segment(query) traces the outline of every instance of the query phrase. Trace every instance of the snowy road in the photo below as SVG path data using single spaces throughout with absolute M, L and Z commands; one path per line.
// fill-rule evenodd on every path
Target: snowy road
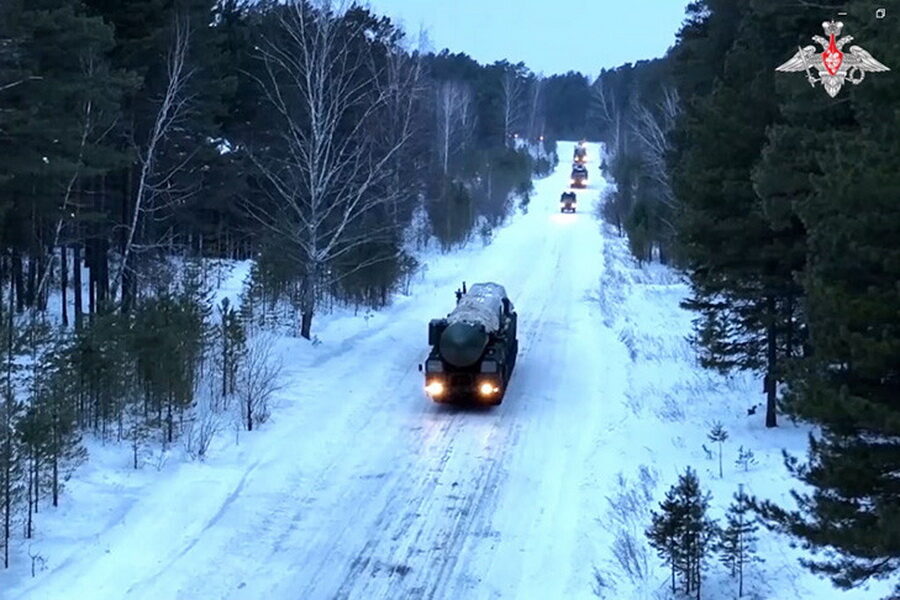
M 482 597 L 571 597 L 588 591 L 578 560 L 584 523 L 596 517 L 581 505 L 584 465 L 606 430 L 620 417 L 616 391 L 607 386 L 628 356 L 605 336 L 589 296 L 598 284 L 602 262 L 600 229 L 589 211 L 597 188 L 581 192 L 581 214 L 559 215 L 558 196 L 567 183 L 570 146 L 563 146 L 563 164 L 555 175 L 538 183 L 531 210 L 434 290 L 423 290 L 386 327 L 330 360 L 341 365 L 336 381 L 352 382 L 347 390 L 325 390 L 305 407 L 304 422 L 252 472 L 221 518 L 240 527 L 207 529 L 197 542 L 161 574 L 130 590 L 138 597 L 207 598 L 445 598 Z M 461 279 L 504 283 L 520 314 L 521 357 L 504 404 L 495 410 L 473 411 L 431 405 L 421 395 L 422 378 L 415 365 L 424 356 L 427 319 L 442 316 L 453 307 L 452 289 Z M 547 570 L 573 574 L 570 578 L 543 577 Z
M 320 346 L 316 369 L 288 364 L 291 391 L 275 422 L 246 456 L 242 472 L 197 468 L 193 482 L 181 472 L 182 485 L 154 487 L 154 495 L 136 503 L 92 545 L 51 570 L 42 580 L 41 590 L 67 590 L 97 600 L 128 598 L 157 599 L 471 598 L 574 597 L 588 595 L 590 567 L 584 564 L 591 522 L 596 518 L 591 491 L 598 465 L 597 449 L 625 417 L 620 375 L 629 360 L 625 347 L 603 323 L 602 305 L 594 300 L 604 266 L 603 237 L 592 210 L 601 184 L 596 168 L 599 148 L 591 147 L 591 186 L 579 194 L 578 214 L 559 214 L 558 197 L 567 184 L 572 144 L 561 144 L 558 172 L 537 183 L 528 213 L 497 233 L 491 246 L 454 257 L 438 257 L 411 298 L 401 299 L 386 318 L 334 347 Z M 503 406 L 490 410 L 466 410 L 430 404 L 421 394 L 422 377 L 415 367 L 425 354 L 427 321 L 450 312 L 455 287 L 462 281 L 492 280 L 504 284 L 520 315 L 520 358 Z
M 757 383 L 719 379 L 699 369 L 685 340 L 691 317 L 677 306 L 686 288 L 667 268 L 637 269 L 622 240 L 600 225 L 593 215 L 602 185 L 596 168 L 599 148 L 590 147 L 590 188 L 579 193 L 578 214 L 559 214 L 558 198 L 567 185 L 572 144 L 560 144 L 560 167 L 537 185 L 528 211 L 497 232 L 492 244 L 433 258 L 408 297 L 399 296 L 389 308 L 369 316 L 339 315 L 318 320 L 319 345 L 292 338 L 278 342 L 286 357 L 286 387 L 271 423 L 233 446 L 226 433 L 206 464 L 179 463 L 158 473 L 128 470 L 128 449 L 108 448 L 119 464 L 100 466 L 95 459 L 77 474 L 61 510 L 43 517 L 49 535 L 34 542 L 48 565 L 32 580 L 22 568 L 0 597 L 49 600 L 224 600 L 592 598 L 595 568 L 601 569 L 609 597 L 650 597 L 665 575 L 655 576 L 656 561 L 644 545 L 642 532 L 662 481 L 670 480 L 687 464 L 696 464 L 724 503 L 730 497 L 735 480 L 712 481 L 712 466 L 699 447 L 709 418 L 725 419 L 736 443 L 759 449 L 760 470 L 739 481 L 785 493 L 779 448 L 802 442 L 803 432 L 764 433 L 760 420 L 747 421 L 746 407 Z M 502 282 L 519 312 L 520 357 L 503 405 L 487 411 L 433 405 L 424 397 L 417 365 L 427 353 L 427 321 L 450 312 L 461 280 Z M 640 577 L 624 576 L 614 548 L 625 542 L 636 544 Z M 794 584 L 799 574 L 791 557 L 780 551 L 778 579 Z M 792 597 L 821 597 L 820 589 L 793 586 Z
M 636 266 L 624 241 L 592 216 L 602 185 L 596 167 L 599 147 L 590 147 L 591 187 L 579 193 L 579 213 L 560 215 L 557 200 L 567 185 L 572 144 L 560 144 L 561 163 L 556 173 L 537 183 L 528 211 L 497 232 L 492 243 L 433 258 L 407 296 L 397 296 L 390 307 L 373 314 L 338 313 L 317 320 L 318 345 L 290 337 L 276 341 L 286 360 L 285 387 L 270 423 L 236 441 L 225 431 L 204 463 L 174 461 L 133 471 L 128 447 L 93 447 L 93 459 L 74 475 L 60 509 L 40 513 L 38 537 L 18 552 L 14 569 L 0 573 L 0 598 L 27 600 L 203 600 L 458 599 L 655 598 L 669 579 L 643 538 L 651 510 L 684 467 L 691 464 L 713 495 L 713 516 L 719 518 L 737 486 L 785 502 L 793 482 L 784 473 L 781 450 L 803 451 L 807 430 L 785 426 L 770 431 L 746 409 L 760 400 L 759 383 L 753 376 L 722 377 L 700 368 L 687 341 L 692 316 L 678 306 L 688 290 L 677 274 L 662 265 Z M 449 313 L 461 280 L 502 282 L 519 312 L 520 357 L 503 405 L 476 411 L 435 405 L 424 397 L 418 363 L 427 355 L 427 320 Z M 809 575 L 796 564 L 801 551 L 770 535 L 760 539 L 766 573 L 750 584 L 758 598 L 837 598 L 829 583 Z M 724 478 L 703 443 L 713 420 L 723 422 L 731 434 L 725 464 L 731 465 L 738 448 L 754 448 L 759 464 L 750 470 L 726 467 Z M 717 570 L 706 587 L 709 600 L 733 598 L 733 581 Z M 31 578 L 27 554 L 46 560 Z M 841 600 L 878 597 L 862 590 L 840 595 Z

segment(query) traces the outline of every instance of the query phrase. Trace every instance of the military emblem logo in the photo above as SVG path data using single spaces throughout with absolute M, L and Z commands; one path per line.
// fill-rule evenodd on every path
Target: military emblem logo
M 820 82 L 830 97 L 836 97 L 846 81 L 858 86 L 863 80 L 867 72 L 887 72 L 889 68 L 877 60 L 868 52 L 859 46 L 850 46 L 847 54 L 843 50 L 844 46 L 853 40 L 852 36 L 840 37 L 844 23 L 831 20 L 822 24 L 828 39 L 818 36 L 813 36 L 813 40 L 823 47 L 822 54 L 817 54 L 815 46 L 811 45 L 799 49 L 793 57 L 775 70 L 781 72 L 805 72 L 809 83 L 813 87 Z

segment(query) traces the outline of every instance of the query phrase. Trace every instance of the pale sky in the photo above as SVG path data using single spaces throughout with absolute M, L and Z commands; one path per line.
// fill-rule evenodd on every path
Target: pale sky
M 688 0 L 579 0 L 571 2 L 547 0 L 368 0 L 373 11 L 400 21 L 408 35 L 414 39 L 421 26 L 425 28 L 433 50 L 438 51 L 446 47 L 455 52 L 465 52 L 480 62 L 487 63 L 502 59 L 525 62 L 532 70 L 547 75 L 575 69 L 593 77 L 603 68 L 660 56 L 674 43 L 674 36 L 682 21 Z

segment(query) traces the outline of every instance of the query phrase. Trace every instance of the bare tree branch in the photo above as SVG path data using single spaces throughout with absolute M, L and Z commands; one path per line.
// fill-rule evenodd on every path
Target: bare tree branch
M 38 80 L 42 80 L 44 77 L 36 76 L 31 76 L 9 83 L 0 85 L 0 92 L 8 90 L 23 84 L 29 81 Z
M 158 170 L 159 155 L 163 148 L 164 140 L 184 113 L 191 99 L 185 95 L 187 84 L 193 74 L 188 68 L 187 62 L 190 40 L 190 27 L 186 17 L 177 15 L 174 24 L 174 37 L 167 61 L 167 86 L 159 107 L 145 147 L 138 149 L 138 160 L 141 165 L 131 223 L 128 227 L 122 258 L 112 282 L 113 289 L 120 289 L 121 299 L 125 297 L 123 276 L 130 267 L 129 259 L 134 249 L 136 232 L 142 215 L 153 209 L 153 204 L 161 194 L 164 187 L 178 171 L 182 170 L 188 159 L 179 164 L 160 177 Z
M 301 334 L 309 338 L 309 323 L 323 294 L 336 280 L 334 264 L 372 243 L 388 239 L 396 231 L 397 221 L 373 225 L 373 215 L 384 214 L 399 201 L 402 191 L 393 182 L 398 158 L 413 134 L 412 107 L 417 93 L 420 68 L 418 61 L 404 66 L 400 57 L 380 56 L 377 61 L 364 26 L 326 2 L 317 7 L 293 0 L 283 8 L 278 34 L 262 42 L 257 50 L 264 69 L 255 80 L 280 121 L 277 149 L 267 145 L 246 149 L 264 184 L 263 194 L 246 202 L 247 213 L 275 238 L 284 255 L 294 263 L 300 282 L 300 304 L 304 325 Z

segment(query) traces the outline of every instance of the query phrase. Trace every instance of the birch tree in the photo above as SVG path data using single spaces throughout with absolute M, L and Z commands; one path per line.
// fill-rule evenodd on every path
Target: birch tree
M 386 117 L 383 122 L 385 130 L 383 139 L 387 141 L 388 149 L 397 140 L 408 140 L 402 152 L 394 152 L 388 167 L 390 173 L 389 186 L 393 200 L 391 208 L 391 217 L 395 227 L 401 227 L 400 216 L 403 204 L 415 197 L 418 190 L 407 185 L 411 177 L 405 176 L 406 172 L 415 170 L 416 152 L 423 149 L 413 142 L 418 139 L 422 129 L 419 120 L 423 93 L 422 84 L 422 58 L 419 52 L 409 54 L 401 48 L 392 48 L 386 58 L 386 72 L 384 89 L 386 93 Z
M 181 198 L 188 194 L 186 190 L 178 188 L 175 181 L 177 176 L 186 166 L 194 154 L 182 157 L 172 165 L 161 166 L 167 139 L 179 126 L 187 111 L 192 99 L 188 91 L 188 84 L 194 74 L 187 63 L 190 44 L 190 26 L 186 17 L 179 15 L 174 20 L 172 41 L 166 61 L 166 84 L 145 143 L 135 149 L 138 159 L 139 168 L 134 200 L 129 221 L 125 225 L 126 230 L 120 263 L 113 280 L 113 289 L 119 289 L 123 310 L 128 310 L 132 297 L 132 288 L 135 282 L 133 259 L 137 246 L 137 236 L 142 219 L 160 210 L 175 197 Z
M 439 83 L 436 88 L 437 150 L 444 176 L 448 175 L 450 159 L 467 145 L 474 130 L 475 118 L 472 90 L 463 82 L 452 80 L 448 80 Z
M 663 99 L 653 110 L 642 104 L 635 106 L 635 118 L 632 124 L 632 131 L 640 143 L 641 158 L 648 174 L 659 186 L 662 193 L 659 200 L 669 207 L 673 207 L 675 199 L 666 159 L 667 155 L 672 148 L 671 135 L 680 112 L 677 91 L 667 86 L 663 91 Z
M 528 91 L 527 106 L 528 104 L 528 135 L 532 139 L 543 135 L 543 120 L 542 113 L 544 78 L 539 74 L 532 78 Z
M 325 294 L 341 278 L 386 259 L 383 254 L 362 260 L 337 274 L 333 267 L 339 260 L 374 242 L 390 238 L 396 228 L 392 222 L 369 218 L 390 208 L 400 191 L 390 185 L 392 160 L 404 149 L 412 134 L 412 127 L 402 126 L 385 130 L 381 123 L 398 96 L 392 93 L 383 55 L 377 54 L 384 45 L 371 42 L 372 22 L 353 14 L 337 10 L 328 2 L 315 6 L 293 0 L 279 9 L 278 30 L 256 47 L 263 69 L 256 79 L 278 126 L 273 138 L 246 149 L 260 176 L 260 195 L 247 201 L 247 212 L 262 225 L 295 275 L 293 299 L 301 311 L 301 336 L 310 340 L 313 316 Z
M 526 71 L 523 64 L 511 65 L 507 63 L 499 63 L 502 70 L 500 78 L 504 130 L 504 144 L 509 146 L 511 137 L 523 124 L 526 87 Z
M 623 139 L 622 114 L 618 108 L 614 92 L 608 89 L 601 75 L 591 89 L 591 108 L 602 129 L 607 129 L 611 132 L 612 147 L 608 149 L 609 154 L 614 155 L 621 151 Z

